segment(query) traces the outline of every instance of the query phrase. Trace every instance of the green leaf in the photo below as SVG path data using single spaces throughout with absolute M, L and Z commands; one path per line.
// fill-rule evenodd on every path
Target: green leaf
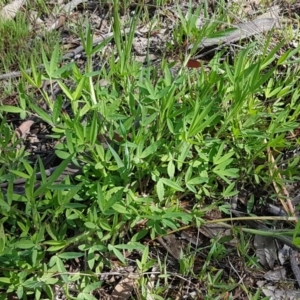
M 99 227 L 95 224 L 91 222 L 85 222 L 84 224 L 87 228 L 91 229 L 95 229 Z
M 233 160 L 232 158 L 229 159 L 219 164 L 214 167 L 214 170 L 225 170 L 228 165 L 230 165 Z
M 223 151 L 225 146 L 225 142 L 222 142 L 219 148 L 217 154 L 213 157 L 213 161 L 215 165 L 217 163 L 215 162 L 219 162 L 218 161 L 222 156 Z M 212 149 L 215 150 L 215 148 Z
M 95 111 L 93 115 L 92 120 L 90 131 L 89 140 L 92 147 L 94 147 L 97 138 L 98 132 L 99 134 L 98 125 L 98 113 Z
M 46 241 L 42 244 L 51 245 L 60 245 L 65 246 L 66 244 L 66 242 L 64 241 L 52 240 L 48 240 L 50 241 Z M 49 227 L 50 229 L 50 226 L 46 226 L 47 231 L 48 229 Z
M 57 255 L 57 256 L 62 259 L 72 259 L 81 257 L 85 254 L 77 252 L 65 252 L 63 253 Z
M 0 282 L 7 284 L 10 284 L 11 283 L 11 279 L 9 278 L 4 277 L 0 277 Z
M 171 179 L 174 177 L 175 173 L 175 165 L 173 161 L 174 160 L 170 160 L 168 164 L 168 166 L 167 170 L 168 174 Z
M 157 117 L 158 115 L 157 111 L 156 113 L 153 113 L 152 115 L 145 117 L 144 116 L 140 122 L 141 127 L 145 127 L 152 123 Z
M 35 242 L 34 244 L 31 240 L 21 239 L 21 240 L 15 243 L 14 245 L 16 248 L 25 249 L 29 249 L 34 247 L 35 246 Z
M 58 82 L 58 83 L 60 87 L 64 93 L 69 99 L 70 100 L 72 101 L 76 99 L 73 98 L 73 95 L 71 91 L 69 89 L 63 82 L 59 81 Z
M 235 182 L 233 182 L 230 185 L 229 184 L 225 190 L 224 192 L 223 190 L 222 196 L 225 197 L 231 197 L 236 195 L 237 193 L 238 195 L 238 191 L 232 189 L 236 188 L 235 187 Z
M 103 196 L 102 190 L 99 182 L 97 182 L 97 202 L 99 207 L 102 213 L 103 212 L 105 211 L 105 200 Z
M 38 115 L 41 119 L 47 123 L 52 126 L 54 125 L 51 118 L 48 113 L 47 113 L 43 110 L 37 106 L 32 102 L 30 101 L 28 104 L 31 109 L 38 114 Z
M 73 101 L 74 100 L 79 100 L 82 96 L 82 91 L 85 84 L 86 78 L 84 77 L 82 77 L 78 84 L 77 83 L 76 89 L 72 94 Z
M 101 281 L 97 281 L 87 285 L 83 290 L 84 293 L 89 293 L 97 289 L 98 288 L 102 285 Z
M 186 182 L 186 184 L 192 185 L 196 185 L 208 182 L 209 179 L 205 177 L 195 177 L 191 179 Z
M 121 252 L 114 246 L 110 244 L 108 246 L 108 250 L 113 252 L 118 259 L 124 264 L 125 264 L 125 259 Z
M 60 96 L 58 96 L 55 101 L 54 103 L 52 117 L 53 123 L 55 124 L 58 120 L 62 112 L 62 97 Z
M 235 83 L 234 75 L 233 77 L 232 67 L 230 66 L 226 63 L 224 64 L 225 68 L 226 74 L 229 79 L 232 85 L 233 84 Z
M 51 285 L 53 285 L 57 283 L 57 279 L 55 282 L 49 282 L 49 284 L 47 280 L 46 279 L 45 283 L 48 283 L 44 285 L 44 289 L 49 299 L 54 299 L 54 296 L 53 291 Z
M 149 146 L 141 153 L 140 158 L 145 158 L 150 155 L 156 152 L 158 147 L 160 143 L 161 142 L 157 141 L 153 143 Z
M 291 93 L 293 91 L 292 88 L 293 87 L 287 86 L 285 87 L 284 87 L 278 92 L 277 97 L 280 98 L 284 97 Z
M 187 158 L 190 154 L 191 144 L 187 143 L 181 143 L 180 146 L 180 154 L 178 158 L 178 163 L 177 161 L 178 166 L 177 166 L 179 170 L 181 170 L 184 160 L 185 162 Z
M 30 77 L 26 71 L 27 70 L 25 70 L 21 67 L 20 67 L 23 78 L 24 76 L 26 80 L 33 86 L 37 88 L 39 88 L 39 86 L 37 86 L 37 82 L 32 78 Z
M 50 190 L 62 191 L 69 190 L 73 190 L 77 191 L 81 188 L 80 187 L 72 185 L 73 184 L 55 184 L 55 185 L 48 186 Z M 64 207 L 67 208 L 67 205 L 70 205 L 69 208 L 82 208 L 86 207 L 86 205 L 78 203 L 68 203 L 70 204 L 65 204 Z M 77 192 L 73 193 L 76 194 L 76 193 Z
M 38 300 L 40 299 L 41 295 L 41 288 L 40 287 L 36 287 L 35 290 L 35 299 Z
M 62 279 L 65 283 L 68 283 L 69 281 L 68 276 L 65 274 L 62 273 L 67 273 L 67 271 L 62 261 L 59 257 L 56 257 L 56 265 L 58 270 L 61 274 L 60 275 Z
M 56 252 L 64 248 L 66 245 L 60 245 L 56 246 L 52 246 L 48 248 L 47 249 L 48 252 Z
M 69 155 L 74 153 L 75 152 L 74 148 L 73 139 L 72 133 L 70 129 L 66 129 L 65 133 L 66 139 L 67 147 L 69 154 Z
M 177 191 L 181 191 L 184 192 L 184 189 L 179 185 L 175 182 L 169 179 L 165 178 L 161 178 L 160 180 L 166 185 L 172 188 Z
M 141 262 L 144 266 L 146 264 L 149 258 L 148 256 L 149 254 L 149 246 L 146 246 L 143 252 L 141 260 Z
M 41 49 L 42 51 L 41 50 L 42 54 L 42 58 L 45 69 L 47 74 L 49 75 L 50 73 L 50 66 L 49 61 L 45 52 L 43 48 Z
M 41 81 L 42 75 L 40 71 L 38 74 L 37 70 L 36 63 L 35 64 L 34 59 L 32 55 L 31 57 L 31 71 L 35 82 L 34 86 L 39 89 L 40 87 L 41 89 L 42 83 L 42 79 Z
M 34 195 L 35 197 L 39 195 L 44 192 L 47 188 L 53 184 L 63 172 L 70 162 L 72 158 L 72 155 L 70 156 L 64 160 L 62 162 L 55 170 L 49 178 L 48 177 L 47 183 L 41 185 L 34 193 Z
M 26 288 L 32 289 L 36 289 L 43 286 L 43 283 L 38 281 L 37 279 L 36 281 L 36 277 L 32 277 L 30 278 L 24 282 L 23 281 L 22 286 L 24 286 Z
M 217 116 L 217 114 L 212 115 L 208 119 L 207 117 L 212 109 L 213 105 L 216 105 L 214 101 L 210 101 L 210 103 L 203 108 L 203 107 L 199 102 L 201 101 L 197 100 L 196 103 L 194 110 L 193 118 L 188 132 L 188 137 L 190 137 L 194 136 L 199 133 L 202 133 L 203 129 L 208 125 L 212 123 L 213 121 Z
M 163 220 L 162 218 L 162 223 L 164 228 L 167 227 L 173 230 L 176 230 L 177 228 L 177 227 L 173 220 L 168 219 L 164 218 Z
M 145 246 L 140 243 L 136 242 L 130 242 L 126 244 L 120 244 L 115 246 L 115 248 L 119 249 L 130 250 L 134 250 L 143 251 L 145 250 Z
M 139 231 L 131 238 L 131 240 L 132 242 L 136 242 L 140 240 L 146 236 L 149 232 L 149 230 L 147 229 L 143 229 Z
M 57 157 L 61 158 L 63 160 L 67 158 L 68 156 L 69 158 L 70 153 L 65 151 L 57 150 L 55 150 L 55 155 L 56 153 Z
M 164 186 L 162 180 L 160 179 L 156 185 L 156 189 L 158 197 L 160 201 L 163 201 L 164 195 Z
M 109 144 L 108 142 L 108 145 L 107 143 L 108 147 L 110 150 L 117 163 L 118 169 L 122 169 L 124 166 L 124 164 L 120 158 L 120 157 L 117 153 Z
M 100 227 L 105 230 L 109 232 L 112 231 L 112 227 L 107 223 L 103 221 L 100 223 Z
M 58 65 L 57 64 L 57 68 L 53 73 L 53 78 L 57 78 L 59 79 L 63 76 L 61 75 L 67 71 L 72 69 L 73 65 L 75 65 L 75 62 L 72 62 L 70 63 L 59 68 L 58 69 Z
M 90 248 L 88 252 L 88 254 L 87 259 L 89 268 L 92 270 L 94 266 L 95 262 L 95 256 L 94 251 L 96 251 L 92 248 Z
M 19 286 L 17 289 L 17 293 L 18 299 L 22 299 L 23 298 L 24 288 L 23 286 Z
M 27 198 L 29 199 L 33 199 L 34 197 L 33 198 L 34 187 L 36 180 L 35 171 L 37 170 L 34 170 L 31 175 L 29 179 L 27 179 L 25 187 L 25 193 Z M 35 209 L 36 209 L 35 206 L 32 207 L 33 211 L 33 219 L 35 223 L 35 226 L 38 226 L 39 220 L 38 222 L 39 216 L 39 215 Z M 36 169 L 36 165 L 35 168 Z
M 222 156 L 217 158 L 218 157 L 214 157 L 213 159 L 213 163 L 216 165 L 220 165 L 226 163 L 227 166 L 228 164 L 228 160 L 229 162 L 230 157 L 231 157 L 235 154 L 233 153 L 235 152 L 231 151 L 226 154 Z M 232 160 L 232 159 L 230 160 L 231 162 Z
M 271 51 L 269 51 L 270 49 L 270 47 L 267 47 L 267 43 L 265 44 L 266 46 L 264 50 L 266 51 L 264 52 L 268 51 L 268 55 L 267 56 L 263 58 L 263 61 L 261 65 L 260 70 L 263 70 L 267 68 L 267 66 L 271 64 L 276 58 L 276 54 L 280 48 L 284 45 L 285 41 L 283 39 L 281 42 L 276 45 L 276 46 L 271 48 Z
M 23 109 L 23 113 L 24 113 L 24 111 L 26 116 L 26 111 L 25 113 L 26 107 L 26 99 L 24 93 L 25 92 L 21 90 L 23 89 L 20 85 L 22 84 L 19 84 L 19 103 L 22 109 Z
M 82 292 L 78 294 L 77 299 L 80 300 L 97 300 L 97 298 L 96 298 L 90 294 L 88 293 L 84 293 Z
M 197 191 L 194 186 L 195 185 L 192 185 L 186 184 L 186 186 L 191 192 L 196 194 L 197 192 Z
M 126 209 L 124 205 L 118 203 L 114 203 L 116 204 L 112 205 L 112 207 L 116 212 L 126 215 L 124 214 L 129 214 L 129 213 Z
M 2 253 L 4 249 L 6 244 L 5 241 L 5 237 L 0 237 L 0 253 Z
M 193 216 L 190 214 L 183 212 L 167 212 L 162 216 L 164 220 L 165 219 L 167 218 L 173 221 L 175 219 L 180 219 L 185 223 L 191 222 L 193 220 Z
M 34 173 L 34 171 L 31 165 L 25 160 L 24 159 L 23 164 L 24 166 L 29 175 L 32 176 Z
M 109 37 L 105 39 L 100 43 L 92 49 L 91 54 L 92 55 L 98 52 L 108 44 L 113 38 L 113 36 L 112 36 L 110 37 Z
M 123 191 L 124 193 L 124 188 L 120 188 L 117 192 L 115 192 L 105 204 L 104 207 L 104 212 L 111 208 L 116 202 L 121 201 L 122 201 Z
M 213 169 L 213 172 L 219 176 L 229 184 L 231 184 L 231 182 L 227 177 L 233 178 L 237 178 L 239 176 L 238 171 L 239 173 L 239 169 L 231 168 L 232 169 L 220 170 Z
M 293 244 L 297 246 L 300 246 L 300 237 L 297 237 L 293 239 Z
M 299 45 L 298 47 L 294 49 L 290 49 L 283 53 L 283 55 L 278 59 L 277 64 L 278 66 L 286 63 L 287 60 L 294 55 L 299 52 L 300 48 Z
M 300 238 L 296 236 L 299 234 L 300 230 L 300 220 L 298 220 L 294 230 L 293 237 L 293 244 L 298 245 L 300 245 Z
M 18 176 L 19 177 L 26 179 L 29 179 L 31 176 L 23 172 L 16 170 L 9 170 L 9 172 L 14 174 Z
M 49 69 L 49 74 L 48 72 L 49 77 L 57 77 L 55 76 L 55 72 L 58 68 L 59 58 L 59 45 L 57 42 L 52 52 L 51 57 Z
M 102 74 L 101 71 L 94 71 L 90 72 L 86 72 L 84 75 L 85 78 L 91 78 L 96 76 L 100 76 L 98 75 Z
M 1 105 L 0 107 L 0 111 L 2 111 L 12 113 L 20 113 L 24 111 L 24 110 L 18 107 L 13 106 Z
M 84 45 L 85 51 L 88 56 L 90 56 L 92 55 L 93 43 L 93 34 L 91 28 L 90 22 L 87 21 L 86 28 L 85 37 L 85 41 Z

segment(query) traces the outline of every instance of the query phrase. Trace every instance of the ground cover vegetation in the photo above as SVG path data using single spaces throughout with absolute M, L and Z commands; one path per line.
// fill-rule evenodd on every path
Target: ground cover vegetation
M 0 299 L 269 299 L 272 290 L 291 298 L 297 291 L 296 261 L 300 242 L 297 215 L 299 168 L 299 36 L 297 3 L 290 1 L 272 2 L 258 1 L 251 7 L 243 0 L 229 4 L 225 1 L 173 1 L 125 2 L 82 1 L 71 6 L 60 1 L 24 1 L 13 17 L 0 19 L 0 211 Z M 223 39 L 231 36 L 235 24 L 255 24 L 254 11 L 256 16 L 274 11 L 276 16 L 267 15 L 267 19 L 276 20 L 276 25 L 264 32 L 258 31 L 228 43 Z M 289 259 L 285 260 L 278 253 L 287 246 Z M 10 1 L 0 1 L 1 10 Z M 275 214 L 271 209 L 278 208 L 281 214 Z M 280 270 L 280 276 L 275 279 L 275 270 Z M 217 38 L 217 44 L 207 44 Z

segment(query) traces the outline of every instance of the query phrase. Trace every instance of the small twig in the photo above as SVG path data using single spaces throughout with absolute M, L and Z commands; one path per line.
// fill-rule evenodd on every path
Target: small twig
M 244 277 L 241 277 L 237 270 L 235 268 L 230 261 L 230 259 L 227 259 L 228 262 L 235 273 L 236 273 L 240 280 L 239 281 L 237 284 L 239 284 L 243 283 L 243 282 L 245 275 L 242 276 Z

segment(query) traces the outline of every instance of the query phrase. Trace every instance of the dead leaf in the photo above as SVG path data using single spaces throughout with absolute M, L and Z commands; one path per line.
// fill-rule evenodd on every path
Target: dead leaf
M 111 299 L 120 300 L 125 300 L 129 298 L 131 294 L 132 293 L 134 280 L 128 276 L 126 276 L 116 285 L 111 295 Z
M 254 242 L 254 246 L 256 250 L 256 254 L 259 259 L 260 264 L 266 268 L 268 268 L 273 269 L 275 260 L 277 259 L 277 253 L 274 238 L 265 236 L 255 235 Z
M 52 31 L 56 29 L 57 29 L 63 25 L 66 19 L 65 13 L 66 15 L 70 15 L 75 8 L 80 4 L 88 1 L 86 0 L 72 0 L 72 1 L 66 4 L 61 6 L 60 10 L 62 14 L 52 23 L 49 25 L 48 26 L 47 31 L 51 32 Z
M 227 241 L 224 242 L 224 243 L 233 247 L 236 247 L 238 242 L 236 238 L 233 237 L 231 229 L 226 228 L 223 226 L 219 224 L 208 224 L 202 225 L 199 229 L 199 231 L 205 236 L 212 239 L 213 238 L 217 237 L 226 239 Z
M 5 20 L 9 20 L 14 18 L 22 5 L 25 3 L 25 0 L 16 0 L 11 3 L 4 6 L 0 12 L 0 19 Z
M 180 258 L 180 255 L 184 248 L 183 245 L 182 241 L 181 241 L 177 239 L 175 234 L 170 234 L 163 237 L 158 237 L 157 239 L 161 245 L 165 248 L 170 255 L 177 260 Z
M 186 66 L 190 68 L 199 68 L 201 67 L 201 63 L 198 61 L 193 59 L 189 59 Z
M 264 273 L 264 278 L 269 281 L 278 282 L 283 280 L 286 279 L 286 269 L 283 267 L 276 268 L 278 269 L 268 271 L 265 275 Z
M 259 16 L 257 17 L 260 18 L 272 18 L 278 20 L 279 20 L 280 7 L 279 5 L 275 5 L 273 6 L 269 8 L 268 8 L 266 12 Z
M 295 300 L 300 299 L 300 293 L 298 290 L 286 289 L 279 289 L 275 286 L 267 286 L 262 288 L 262 291 L 266 297 L 270 297 L 271 300 Z
M 27 120 L 21 124 L 16 130 L 16 135 L 17 133 L 18 138 L 24 138 L 30 133 L 30 129 L 31 127 L 34 123 L 34 121 L 32 120 Z

